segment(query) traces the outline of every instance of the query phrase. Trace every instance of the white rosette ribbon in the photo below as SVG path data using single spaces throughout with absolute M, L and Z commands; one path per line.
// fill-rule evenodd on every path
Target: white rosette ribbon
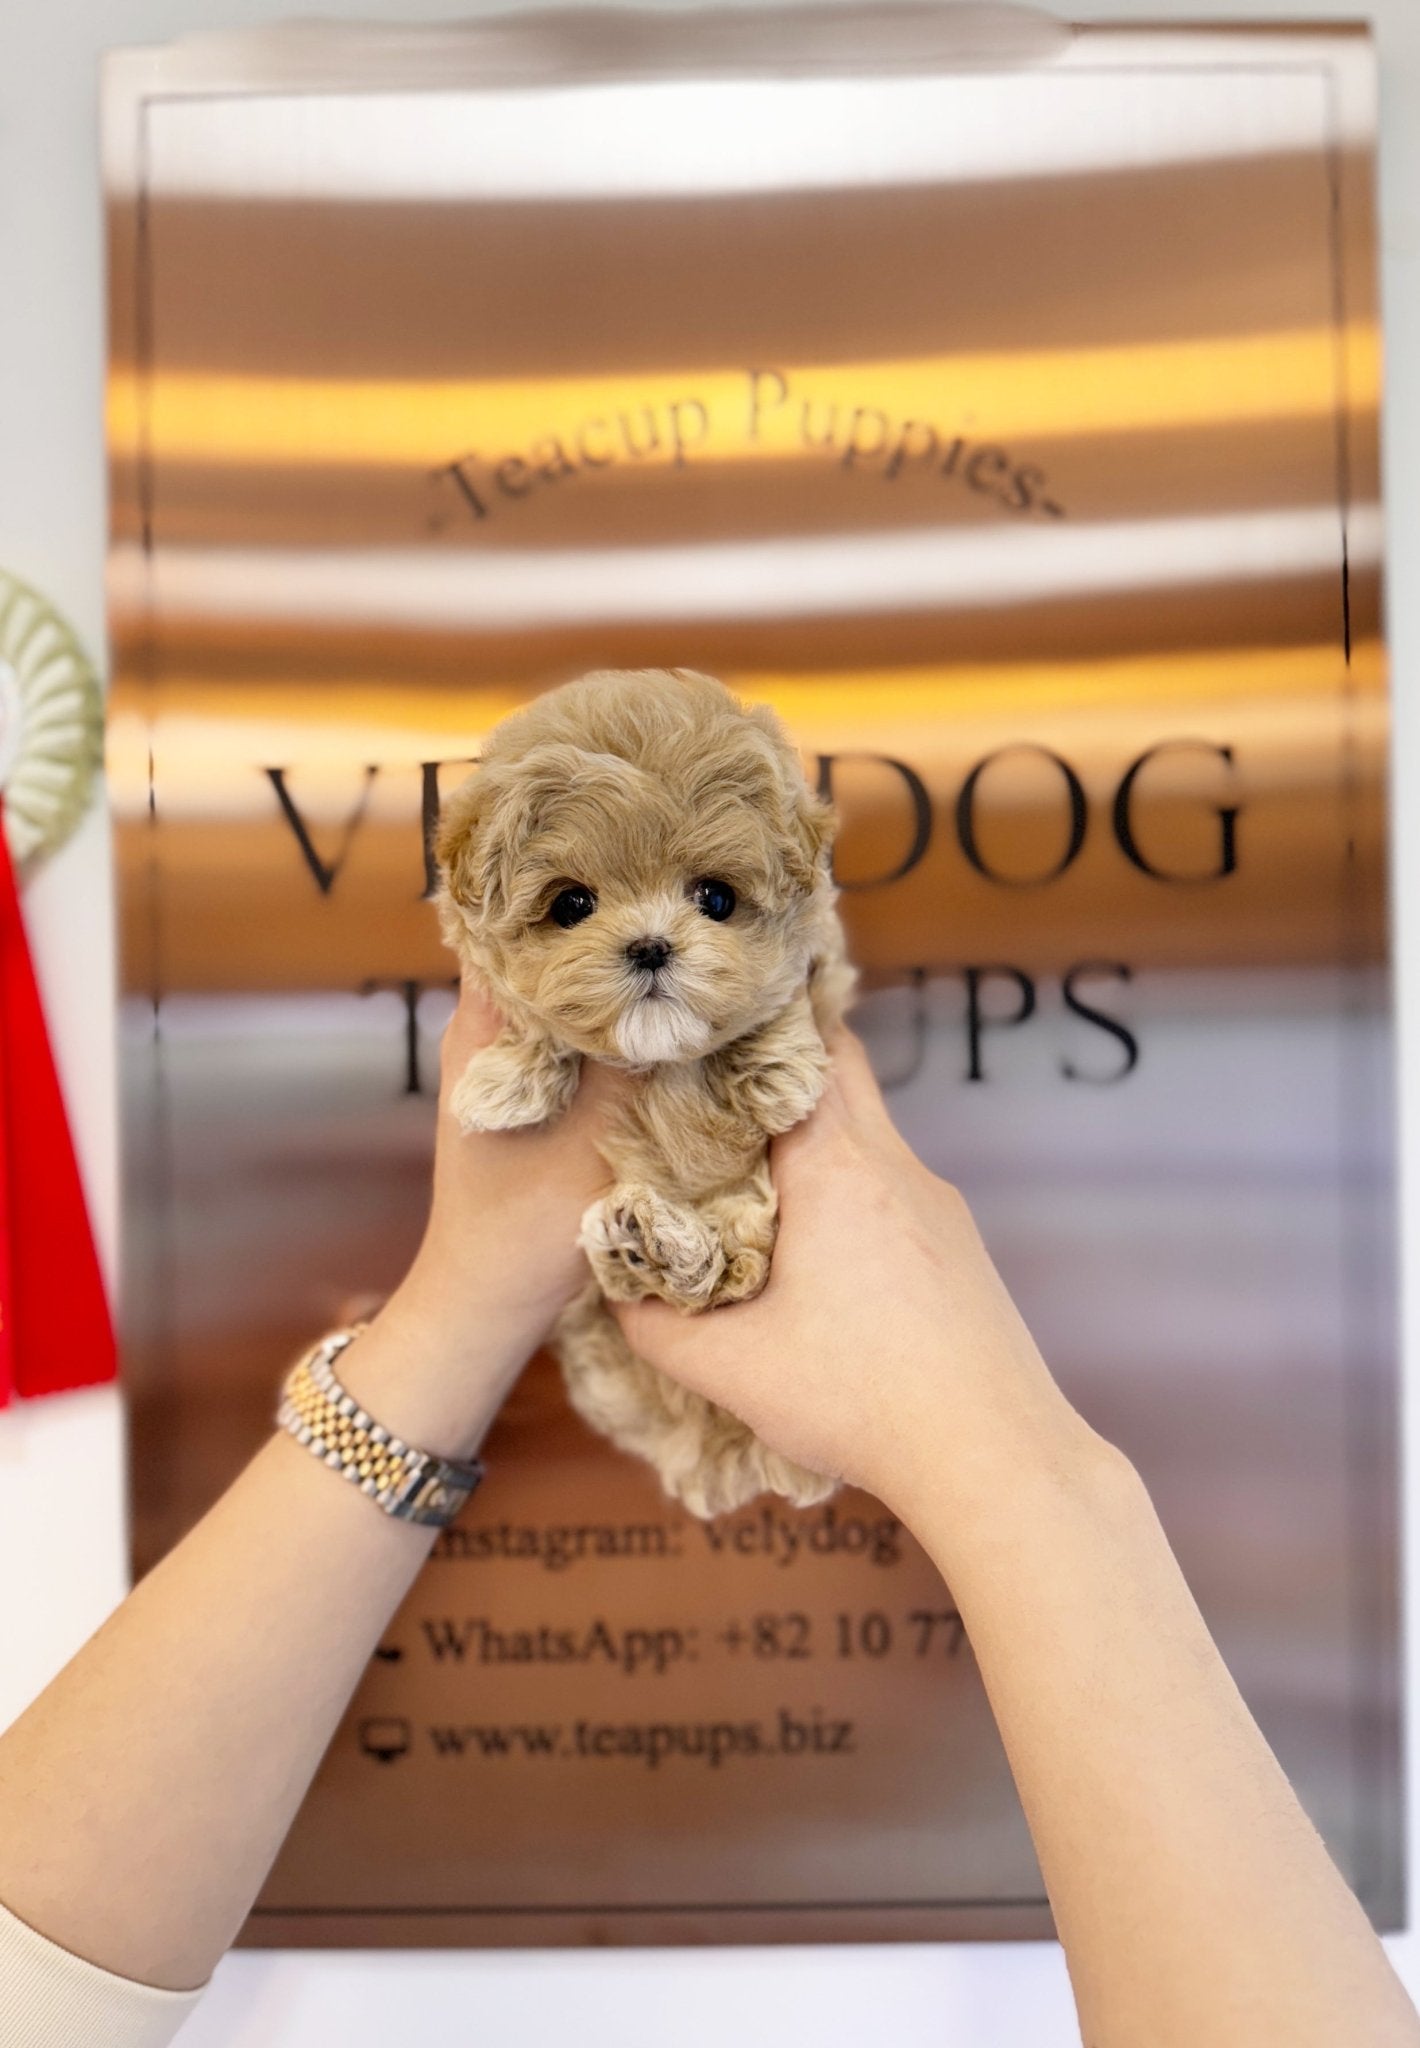
M 68 625 L 32 588 L 0 569 L 0 784 L 8 849 L 17 869 L 22 873 L 55 848 L 75 826 L 87 806 L 102 758 L 103 700 L 96 673 Z

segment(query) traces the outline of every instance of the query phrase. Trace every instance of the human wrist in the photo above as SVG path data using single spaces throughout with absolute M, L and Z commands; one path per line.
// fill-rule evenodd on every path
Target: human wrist
M 1015 1574 L 1038 1575 L 1062 1526 L 1090 1525 L 1104 1516 L 1113 1517 L 1126 1500 L 1132 1500 L 1142 1484 L 1125 1454 L 1071 1411 L 993 1467 L 983 1465 L 958 1492 L 944 1488 L 911 1527 L 949 1585 L 968 1623 L 987 1609 Z
M 458 1313 L 416 1273 L 410 1273 L 342 1355 L 337 1368 L 343 1385 L 378 1422 L 410 1443 L 439 1457 L 461 1460 L 472 1457 L 533 1347 L 515 1321 L 492 1306 L 487 1317 Z
M 1092 1428 L 1052 1382 L 1032 1400 L 965 1425 L 960 1415 L 942 1413 L 913 1432 L 910 1451 L 882 1496 L 908 1526 L 954 1588 L 1006 1545 L 1017 1545 L 1029 1531 L 1034 1512 L 1065 1497 L 1087 1497 L 1133 1470 L 1120 1450 Z

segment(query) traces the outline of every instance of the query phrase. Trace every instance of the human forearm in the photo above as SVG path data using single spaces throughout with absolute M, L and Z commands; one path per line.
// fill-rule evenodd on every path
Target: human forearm
M 375 1644 L 431 1547 L 432 1531 L 390 1518 L 284 1435 L 274 1437 L 197 1527 L 145 1580 L 6 1735 L 0 1736 L 0 1902 L 41 1934 L 120 1975 L 179 1990 L 204 1983 L 252 1903 Z M 583 1076 L 575 1101 L 546 1129 L 465 1134 L 449 1101 L 474 1052 L 497 1036 L 499 1016 L 468 984 L 442 1041 L 432 1207 L 412 1269 L 365 1333 L 340 1357 L 340 1380 L 393 1433 L 444 1458 L 471 1454 L 518 1371 L 587 1276 L 576 1232 L 585 1204 L 606 1185 L 595 1136 L 617 1079 L 599 1068 Z
M 429 1552 L 433 1531 L 389 1518 L 284 1435 L 274 1436 L 222 1497 L 0 1741 L 0 1902 L 55 1941 L 121 1975 L 175 1989 L 203 1983 L 245 1918 L 382 1630 Z M 450 1456 L 473 1448 L 520 1360 L 503 1340 L 450 1343 L 441 1359 L 436 1327 L 398 1298 L 341 1362 L 350 1390 L 407 1439 Z
M 1331 2048 L 1342 2039 L 1375 2048 L 1416 2048 L 1420 2023 L 1367 1921 L 1293 1793 L 1213 1645 L 1137 1472 L 1077 1419 L 1051 1423 L 1039 1438 L 976 1453 L 972 1487 L 923 1498 L 911 1513 L 918 1533 L 947 1577 L 969 1633 L 1032 1832 L 1070 1970 L 1085 2041 L 1098 2048 L 1274 2048 Z

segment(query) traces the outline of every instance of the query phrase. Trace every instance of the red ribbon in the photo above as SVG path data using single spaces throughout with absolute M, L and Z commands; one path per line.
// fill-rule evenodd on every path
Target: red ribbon
M 0 1408 L 14 1395 L 36 1396 L 113 1379 L 117 1366 L 113 1327 L 77 1162 L 28 946 L 15 878 L 5 840 L 0 803 Z

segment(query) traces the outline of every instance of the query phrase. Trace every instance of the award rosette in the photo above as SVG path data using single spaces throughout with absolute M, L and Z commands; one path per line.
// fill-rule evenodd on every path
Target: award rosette
M 14 1395 L 33 1396 L 112 1379 L 117 1368 L 112 1322 L 19 900 L 18 879 L 67 836 L 89 800 L 101 754 L 102 702 L 95 673 L 69 628 L 33 590 L 0 571 L 0 919 L 0 1407 Z

